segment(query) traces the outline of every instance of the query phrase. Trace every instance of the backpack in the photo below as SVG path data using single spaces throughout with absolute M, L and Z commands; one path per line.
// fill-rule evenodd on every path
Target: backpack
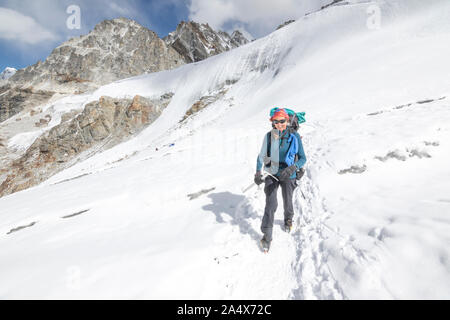
M 288 113 L 289 117 L 288 125 L 290 134 L 298 131 L 299 127 L 300 124 L 305 122 L 305 112 L 299 112 L 297 113 L 289 109 L 285 108 L 283 109 Z M 280 108 L 276 107 L 270 110 L 270 117 L 272 117 Z M 275 128 L 273 124 L 272 123 L 272 127 Z
M 301 138 L 298 133 L 299 125 L 302 123 L 306 122 L 305 116 L 306 112 L 299 112 L 297 113 L 289 109 L 285 108 L 283 109 L 288 113 L 289 117 L 288 126 L 289 133 L 297 133 L 296 135 Z M 267 134 L 267 157 L 271 158 L 270 157 L 271 153 L 271 134 L 270 130 Z M 305 174 L 305 170 L 306 169 L 302 168 L 297 171 L 297 181 Z M 272 117 L 277 110 L 281 109 L 276 107 L 270 110 L 270 117 Z M 298 161 L 298 156 L 296 154 L 295 161 Z M 270 167 L 270 162 L 267 166 Z M 273 124 L 272 123 L 272 127 L 275 128 Z

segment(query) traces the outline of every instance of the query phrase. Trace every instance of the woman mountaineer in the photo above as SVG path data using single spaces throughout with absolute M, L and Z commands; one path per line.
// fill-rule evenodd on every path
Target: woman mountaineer
M 293 192 L 297 185 L 297 172 L 305 165 L 306 160 L 301 139 L 298 132 L 289 128 L 289 116 L 285 109 L 277 109 L 270 119 L 273 129 L 265 135 L 262 147 L 257 159 L 257 166 L 254 180 L 257 185 L 265 183 L 264 191 L 266 196 L 266 201 L 264 215 L 261 226 L 261 230 L 264 235 L 261 241 L 261 245 L 264 251 L 268 252 L 272 239 L 272 235 L 275 212 L 278 206 L 277 199 L 277 194 L 278 186 L 281 185 L 284 208 L 284 223 L 285 231 L 290 232 L 292 228 L 292 220 L 294 215 L 293 204 Z M 264 164 L 265 172 L 268 172 L 268 176 L 263 180 L 262 169 Z

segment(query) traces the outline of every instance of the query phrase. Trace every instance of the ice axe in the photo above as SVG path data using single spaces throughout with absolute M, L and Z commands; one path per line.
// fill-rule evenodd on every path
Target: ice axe
M 279 179 L 273 175 L 267 172 L 264 172 L 262 176 L 263 181 L 267 176 L 270 176 L 276 180 L 279 181 Z M 254 182 L 242 191 L 244 192 L 242 193 L 245 193 L 249 190 L 254 186 L 257 184 Z
M 267 172 L 264 172 L 263 176 L 261 177 L 264 179 L 268 176 L 270 176 L 274 178 L 275 180 L 279 181 L 279 179 L 273 175 Z M 242 192 L 245 193 L 249 190 L 254 186 L 257 184 L 254 181 L 253 183 L 243 190 Z M 306 201 L 306 198 L 302 190 L 300 189 L 302 196 Z

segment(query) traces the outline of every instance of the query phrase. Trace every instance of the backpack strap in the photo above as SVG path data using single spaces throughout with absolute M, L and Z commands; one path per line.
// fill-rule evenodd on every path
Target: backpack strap
M 294 132 L 292 132 L 297 139 L 298 139 L 298 143 L 302 142 L 301 141 L 301 138 L 298 132 L 294 130 Z M 294 161 L 297 162 L 298 160 L 298 154 L 296 153 Z
M 271 132 L 270 130 L 267 134 L 267 150 L 266 154 L 268 158 L 269 157 L 271 156 Z M 285 137 L 284 136 L 280 138 L 282 141 L 283 144 L 283 139 L 288 140 L 291 133 L 297 134 L 295 133 L 297 133 L 294 129 L 293 133 L 290 128 L 288 131 L 288 135 L 289 136 Z M 299 136 L 298 137 L 299 139 Z

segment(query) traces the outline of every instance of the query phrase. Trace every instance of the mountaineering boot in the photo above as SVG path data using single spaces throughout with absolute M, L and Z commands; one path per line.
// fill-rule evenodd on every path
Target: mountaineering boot
M 269 251 L 270 247 L 270 241 L 267 241 L 265 237 L 265 235 L 261 240 L 260 242 L 262 249 L 265 252 L 263 253 L 267 253 Z
M 290 233 L 292 229 L 292 220 L 287 220 L 285 221 L 284 230 L 288 233 Z

